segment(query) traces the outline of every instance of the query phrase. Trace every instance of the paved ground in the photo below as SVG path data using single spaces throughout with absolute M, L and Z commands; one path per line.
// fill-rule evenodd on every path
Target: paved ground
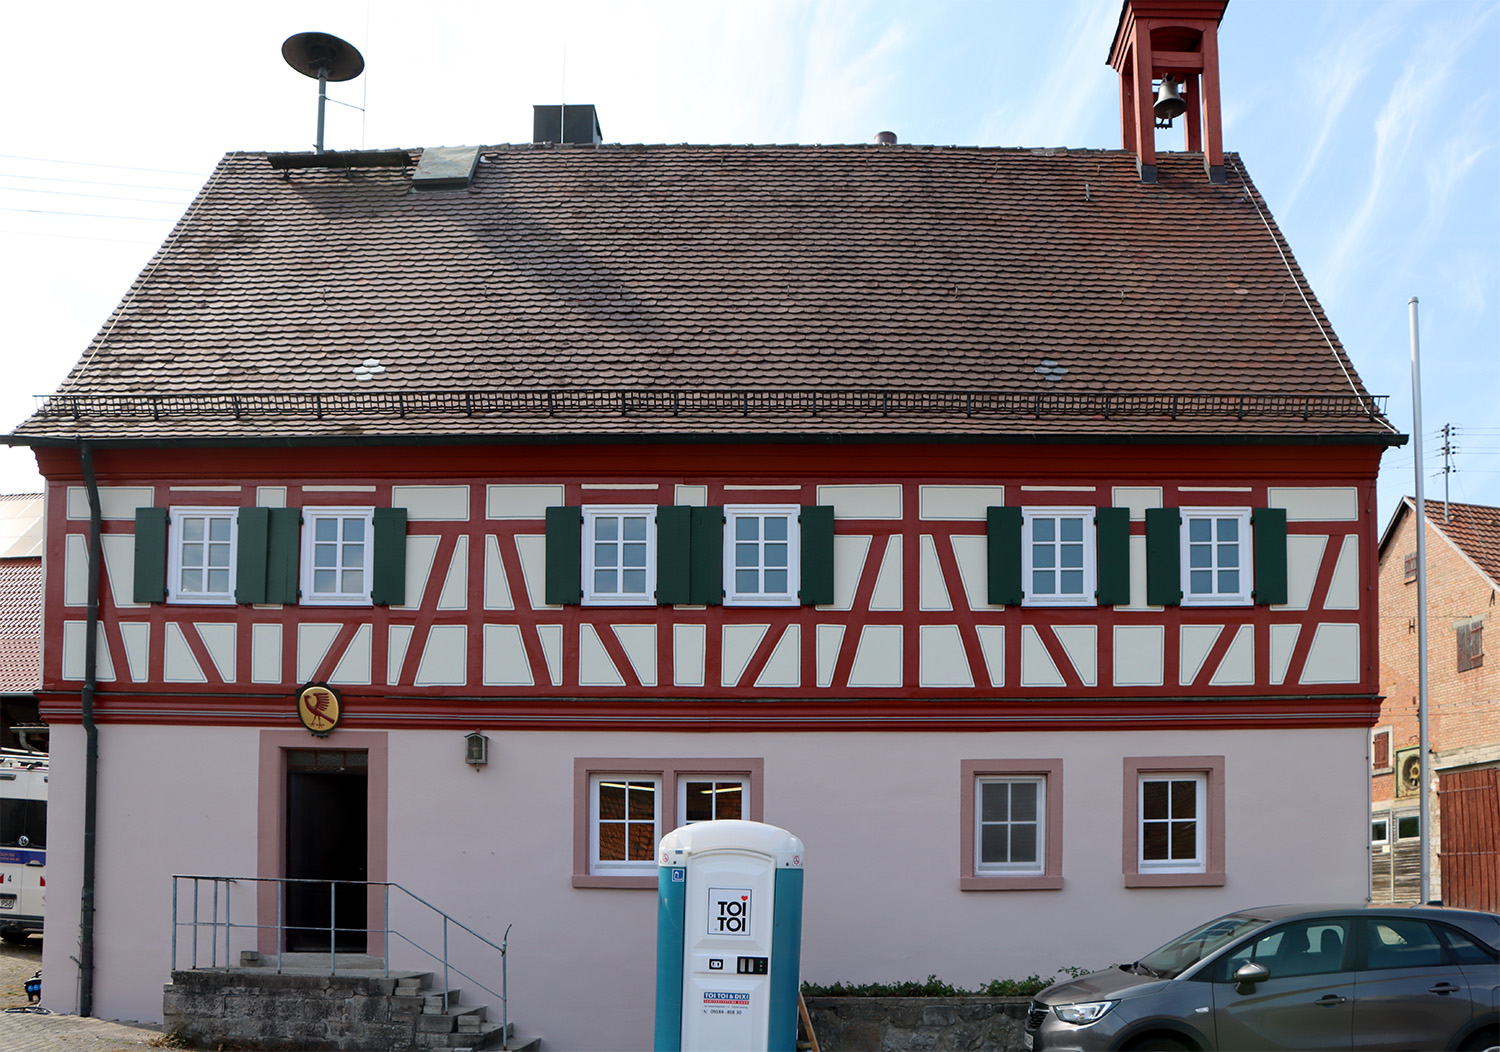
M 0 1048 L 7 1052 L 132 1052 L 154 1046 L 148 1043 L 160 1037 L 159 1028 L 143 1025 L 133 1025 L 69 1015 L 21 1013 L 6 1010 L 27 1005 L 23 983 L 41 967 L 41 940 L 34 938 L 26 946 L 0 945 Z

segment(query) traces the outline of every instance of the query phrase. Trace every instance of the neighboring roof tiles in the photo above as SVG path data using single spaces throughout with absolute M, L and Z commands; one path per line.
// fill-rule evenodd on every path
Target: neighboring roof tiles
M 42 620 L 42 566 L 40 557 L 0 560 L 0 693 L 32 693 L 39 687 Z
M 1445 535 L 1452 543 L 1489 577 L 1492 586 L 1500 586 L 1500 508 L 1481 505 L 1450 502 L 1445 506 L 1444 501 L 1425 501 L 1427 522 Z
M 1158 185 L 1141 185 L 1128 152 L 891 146 L 487 146 L 469 191 L 411 195 L 409 169 L 275 171 L 262 154 L 229 154 L 46 410 L 18 428 L 20 436 L 133 440 L 186 437 L 658 435 L 707 430 L 746 434 L 1229 435 L 1388 437 L 1322 313 L 1235 155 L 1228 155 L 1229 185 L 1209 185 L 1198 155 L 1162 155 Z M 616 413 L 461 408 L 401 410 L 362 395 L 599 392 L 692 393 L 706 388 L 745 391 L 1028 393 L 1116 398 L 1114 411 L 907 411 L 894 418 L 857 406 L 841 411 L 765 407 L 753 415 L 643 407 Z M 1248 406 L 1202 414 L 1123 409 L 1128 395 L 1250 395 Z M 339 410 L 247 411 L 232 395 L 356 395 Z M 1337 410 L 1289 414 L 1273 407 L 1306 396 Z M 365 384 L 352 377 L 367 358 L 380 365 Z M 155 396 L 189 399 L 163 412 Z

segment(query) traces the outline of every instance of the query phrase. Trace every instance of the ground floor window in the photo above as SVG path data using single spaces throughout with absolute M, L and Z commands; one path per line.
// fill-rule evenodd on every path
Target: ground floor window
M 1037 760 L 962 760 L 960 890 L 1037 890 L 1061 888 L 1062 762 L 1057 759 Z
M 1224 882 L 1224 805 L 1223 756 L 1203 757 L 1127 757 L 1124 762 L 1124 880 L 1126 887 L 1221 886 Z

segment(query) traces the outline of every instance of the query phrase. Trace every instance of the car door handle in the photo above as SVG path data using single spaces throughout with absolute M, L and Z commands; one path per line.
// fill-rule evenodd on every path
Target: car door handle
M 1446 995 L 1460 991 L 1462 987 L 1445 981 L 1437 984 L 1429 988 L 1429 992 L 1442 995 Z
M 1313 1003 L 1319 1006 L 1330 1007 L 1339 1005 L 1346 1002 L 1346 998 L 1341 996 L 1329 994 L 1322 997 Z

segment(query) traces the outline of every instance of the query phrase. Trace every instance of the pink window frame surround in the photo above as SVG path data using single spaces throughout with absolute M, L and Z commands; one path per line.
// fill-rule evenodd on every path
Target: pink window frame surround
M 318 738 L 305 731 L 261 731 L 259 740 L 257 835 L 257 876 L 264 879 L 258 882 L 256 896 L 259 929 L 256 940 L 257 950 L 263 954 L 274 954 L 277 949 L 277 885 L 273 879 L 285 877 L 285 831 L 287 755 L 291 750 L 326 749 L 364 751 L 367 755 L 367 881 L 371 884 L 367 893 L 367 917 L 383 917 L 385 889 L 376 885 L 388 879 L 388 817 L 389 741 L 386 733 L 336 730 L 326 737 Z M 371 932 L 367 939 L 367 954 L 384 954 L 384 940 L 379 932 Z
M 1186 756 L 1182 757 L 1125 757 L 1123 763 L 1123 838 L 1122 869 L 1124 886 L 1128 888 L 1224 886 L 1225 882 L 1225 793 L 1223 756 Z M 1203 871 L 1171 873 L 1141 872 L 1139 868 L 1140 830 L 1139 799 L 1139 781 L 1142 775 L 1190 774 L 1206 776 L 1205 813 L 1200 820 L 1206 824 L 1207 839 Z
M 1019 760 L 961 760 L 960 837 L 960 875 L 959 886 L 961 891 L 1006 891 L 1057 890 L 1063 888 L 1062 863 L 1063 780 L 1061 759 L 1023 759 Z M 1039 874 L 977 874 L 976 869 L 975 842 L 977 816 L 976 809 L 976 787 L 978 779 L 984 776 L 1034 776 L 1045 778 L 1043 872 Z
M 661 778 L 660 826 L 656 834 L 658 840 L 680 824 L 677 814 L 677 782 L 681 776 L 733 776 L 745 778 L 749 786 L 748 819 L 763 822 L 762 790 L 764 761 L 760 758 L 605 758 L 575 758 L 573 805 L 573 863 L 572 884 L 573 888 L 657 889 L 658 882 L 654 871 L 648 876 L 594 874 L 590 872 L 590 780 L 596 774 Z

